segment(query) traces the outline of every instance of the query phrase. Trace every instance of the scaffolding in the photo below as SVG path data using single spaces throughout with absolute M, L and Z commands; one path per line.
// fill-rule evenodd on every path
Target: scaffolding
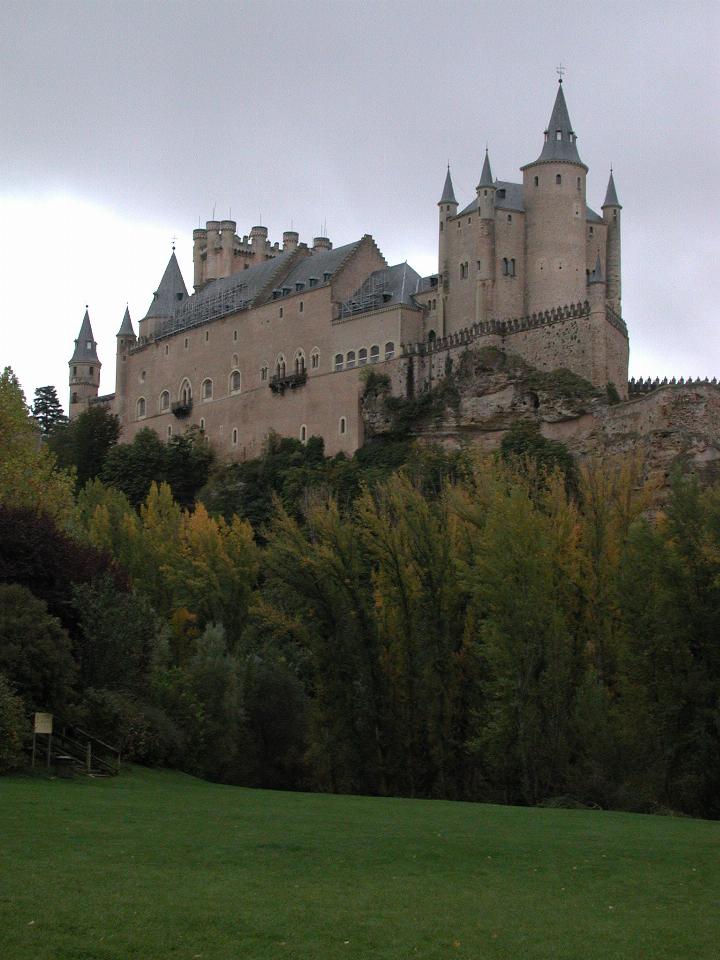
M 388 287 L 387 276 L 384 272 L 379 275 L 371 275 L 363 283 L 351 296 L 341 302 L 339 318 L 342 319 L 377 309 L 392 300 L 392 293 Z

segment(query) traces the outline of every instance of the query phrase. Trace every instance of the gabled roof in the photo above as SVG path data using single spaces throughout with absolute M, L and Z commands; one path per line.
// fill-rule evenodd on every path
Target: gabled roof
M 423 290 L 423 278 L 406 262 L 372 272 L 348 298 L 341 303 L 341 317 L 348 317 L 376 310 L 383 307 L 404 305 L 418 308 L 413 295 Z
M 592 284 L 597 283 L 604 283 L 604 278 L 599 253 L 596 255 L 596 261 L 594 269 L 590 274 L 588 278 L 588 283 Z
M 576 137 L 572 127 L 563 91 L 561 80 L 547 129 L 545 131 L 545 140 L 541 154 L 535 163 L 548 162 L 570 162 L 585 166 L 579 156 L 576 143 Z
M 94 337 L 89 317 L 88 309 L 85 313 L 77 339 L 75 341 L 75 348 L 72 356 L 70 362 L 85 361 L 94 361 L 99 362 L 96 350 L 97 344 Z
M 135 334 L 132 323 L 129 311 L 129 307 L 126 306 L 126 308 L 121 325 L 116 336 L 119 337 L 128 337 L 135 338 Z
M 153 299 L 144 318 L 170 318 L 174 315 L 178 306 L 188 299 L 188 294 L 174 251 L 173 251 L 169 260 L 158 288 L 153 295 Z
M 609 206 L 621 207 L 617 196 L 612 169 L 611 168 L 605 199 L 602 206 L 604 207 Z
M 440 204 L 446 203 L 447 204 L 455 204 L 457 203 L 452 182 L 449 164 L 448 167 L 442 195 L 439 201 Z
M 593 223 L 604 223 L 603 217 L 598 214 L 588 206 L 586 206 L 586 222 Z
M 317 281 L 313 286 L 321 286 L 326 283 L 330 282 L 331 278 L 349 256 L 355 252 L 362 242 L 363 238 L 359 240 L 330 250 L 323 250 L 305 257 L 298 262 L 282 280 L 277 287 L 288 289 L 294 293 L 298 284 L 303 284 L 302 289 L 310 288 L 310 279 Z
M 494 186 L 489 158 L 488 148 L 486 148 L 484 161 L 480 180 L 477 187 L 490 187 Z

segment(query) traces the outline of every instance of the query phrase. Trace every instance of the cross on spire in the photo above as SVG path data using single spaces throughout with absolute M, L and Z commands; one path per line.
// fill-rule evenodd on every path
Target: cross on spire
M 172 249 L 173 253 L 174 252 L 176 248 L 176 239 L 177 239 L 175 234 L 174 233 L 171 239 Z
M 563 76 L 566 71 L 562 63 L 555 69 L 559 77 L 559 83 L 562 84 L 563 80 Z

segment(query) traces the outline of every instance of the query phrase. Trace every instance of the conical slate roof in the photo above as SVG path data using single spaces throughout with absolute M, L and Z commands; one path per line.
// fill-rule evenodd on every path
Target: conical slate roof
M 611 206 L 621 208 L 618 198 L 614 182 L 613 174 L 611 168 L 605 199 L 602 206 L 604 207 Z
M 129 311 L 129 307 L 126 306 L 126 308 L 121 325 L 120 329 L 118 330 L 117 337 L 130 337 L 135 338 L 135 334 L 132 323 Z
M 87 307 L 77 339 L 75 341 L 75 348 L 70 362 L 87 361 L 94 361 L 99 362 L 96 350 L 97 343 L 94 338 Z
M 166 318 L 173 317 L 179 304 L 185 301 L 189 297 L 175 254 L 173 250 L 158 288 L 153 295 L 153 299 L 144 318 Z
M 449 164 L 445 181 L 443 192 L 439 202 L 441 204 L 445 203 L 448 204 L 455 204 L 457 203 L 452 182 Z
M 545 141 L 541 154 L 536 162 L 568 162 L 575 163 L 585 166 L 582 162 L 577 151 L 576 138 L 570 119 L 563 91 L 562 82 L 560 83 L 548 127 L 545 132 Z
M 604 283 L 604 278 L 599 253 L 596 255 L 596 263 L 594 269 L 590 275 L 588 281 L 590 284 L 597 283 Z
M 486 147 L 485 157 L 480 180 L 478 184 L 478 188 L 482 187 L 486 188 L 494 186 L 488 151 Z

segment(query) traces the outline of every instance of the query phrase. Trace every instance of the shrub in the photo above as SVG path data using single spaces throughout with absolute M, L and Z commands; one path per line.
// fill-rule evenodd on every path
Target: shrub
M 8 772 L 22 766 L 24 757 L 23 748 L 23 741 L 29 730 L 29 726 L 26 720 L 23 702 L 20 697 L 16 696 L 7 678 L 0 672 L 0 773 Z

